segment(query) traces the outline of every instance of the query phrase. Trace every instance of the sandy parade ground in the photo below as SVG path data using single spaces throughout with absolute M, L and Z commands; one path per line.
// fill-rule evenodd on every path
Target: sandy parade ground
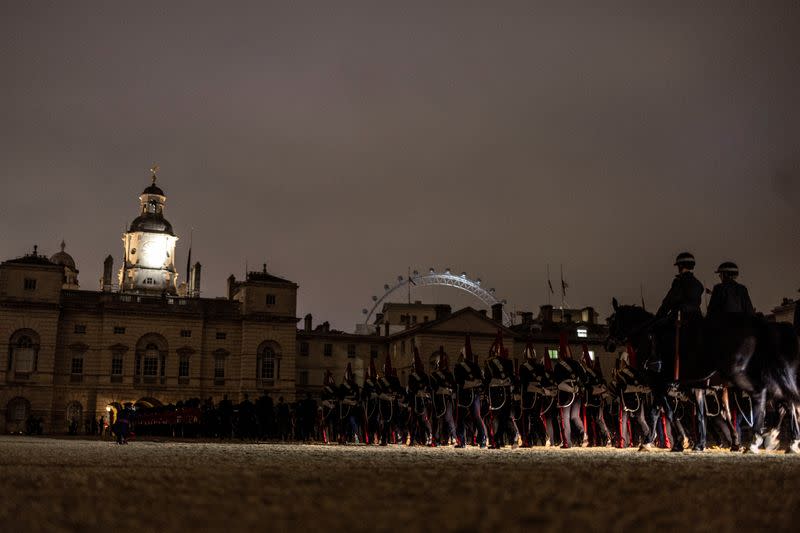
M 319 445 L 154 441 L 134 441 L 122 447 L 108 441 L 53 438 L 0 437 L 0 530 L 5 531 L 459 531 L 746 531 L 750 530 L 797 531 L 800 526 L 800 457 L 774 453 L 752 456 L 713 450 L 700 454 L 604 449 L 517 449 L 497 450 Z

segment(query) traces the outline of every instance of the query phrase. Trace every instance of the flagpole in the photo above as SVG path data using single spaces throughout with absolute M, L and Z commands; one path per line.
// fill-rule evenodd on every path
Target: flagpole
M 411 304 L 411 270 L 409 265 L 408 269 L 407 288 L 407 292 L 408 304 Z
M 550 279 L 550 271 L 549 264 L 547 264 L 547 284 L 546 288 L 547 296 L 547 304 L 551 306 L 551 299 L 552 287 Z

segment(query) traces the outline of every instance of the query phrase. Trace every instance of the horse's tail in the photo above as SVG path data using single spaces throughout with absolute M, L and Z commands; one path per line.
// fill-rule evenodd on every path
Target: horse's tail
M 786 323 L 774 324 L 775 338 L 778 350 L 778 356 L 773 364 L 766 366 L 765 371 L 769 379 L 770 384 L 775 387 L 775 391 L 782 395 L 785 400 L 796 403 L 800 401 L 800 389 L 798 389 L 798 369 L 800 369 L 800 341 L 796 332 L 798 325 L 791 326 Z

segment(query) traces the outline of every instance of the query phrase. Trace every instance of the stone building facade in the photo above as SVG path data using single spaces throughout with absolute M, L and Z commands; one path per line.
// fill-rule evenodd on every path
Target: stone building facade
M 499 303 L 490 312 L 468 308 L 453 312 L 448 304 L 387 303 L 362 335 L 332 330 L 327 322 L 314 327 L 309 314 L 298 329 L 296 283 L 269 273 L 266 267 L 246 274 L 244 281 L 229 276 L 226 295 L 219 298 L 200 298 L 200 263 L 187 267 L 189 280 L 179 283 L 174 254 L 178 238 L 165 216 L 166 194 L 154 181 L 139 195 L 139 213 L 123 236 L 124 260 L 115 276 L 112 255 L 106 257 L 99 290 L 80 290 L 77 265 L 61 243 L 61 251 L 47 258 L 34 247 L 32 253 L 0 263 L 0 432 L 21 432 L 30 417 L 42 419 L 44 432 L 65 433 L 70 423 L 114 415 L 123 405 L 153 406 L 209 397 L 216 403 L 225 396 L 235 402 L 264 393 L 290 401 L 307 393 L 318 394 L 328 370 L 339 383 L 349 362 L 360 381 L 373 358 L 379 371 L 389 353 L 403 383 L 410 370 L 414 345 L 427 362 L 443 347 L 454 364 L 469 333 L 474 353 L 483 361 L 500 331 L 512 357 L 520 361 L 528 344 L 554 358 L 563 331 L 577 357 L 585 344 L 599 358 L 604 369 L 611 369 L 613 354 L 606 354 L 601 347 L 606 331 L 591 308 L 569 311 L 543 306 L 538 316 L 522 312 L 522 324 L 504 327 L 502 307 Z

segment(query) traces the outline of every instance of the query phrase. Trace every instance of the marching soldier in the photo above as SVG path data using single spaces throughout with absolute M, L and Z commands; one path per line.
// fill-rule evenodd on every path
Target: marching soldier
M 481 400 L 484 377 L 480 367 L 475 360 L 471 347 L 470 335 L 466 335 L 465 345 L 459 361 L 454 370 L 454 374 L 457 390 L 456 399 L 458 404 L 457 425 L 458 441 L 457 448 L 464 448 L 467 442 L 467 427 L 470 422 L 477 433 L 477 442 L 481 448 L 486 448 L 487 435 L 486 428 L 481 413 Z M 470 441 L 474 432 L 470 431 Z
M 578 361 L 573 360 L 567 343 L 566 332 L 561 333 L 561 345 L 559 353 L 559 360 L 554 369 L 554 377 L 557 384 L 558 393 L 557 400 L 561 433 L 561 448 L 568 448 L 572 447 L 572 424 L 579 431 L 577 441 L 582 444 L 586 436 L 583 420 L 581 416 L 583 403 L 582 395 L 583 383 L 583 368 Z
M 587 433 L 591 433 L 590 444 L 595 446 L 610 445 L 611 441 L 609 432 L 604 415 L 604 397 L 607 393 L 607 387 L 601 373 L 598 361 L 591 358 L 587 344 L 583 344 L 583 366 L 585 377 L 585 402 L 584 409 L 587 427 L 585 429 Z
M 346 367 L 343 383 L 339 386 L 339 418 L 342 426 L 341 431 L 342 442 L 346 442 L 351 441 L 357 443 L 359 442 L 358 433 L 358 422 L 357 417 L 359 408 L 360 390 L 353 373 L 351 364 L 349 362 Z
M 381 429 L 381 439 L 380 444 L 385 447 L 390 441 L 395 442 L 397 433 L 402 429 L 400 426 L 405 417 L 404 411 L 408 411 L 405 403 L 399 404 L 405 393 L 400 382 L 395 369 L 392 366 L 390 354 L 387 354 L 383 369 L 383 375 L 378 379 L 379 397 L 379 405 Z
M 457 438 L 453 412 L 453 396 L 455 388 L 455 378 L 449 368 L 448 358 L 442 346 L 439 347 L 439 355 L 438 368 L 431 374 L 431 383 L 433 391 L 433 409 L 434 413 L 439 420 L 438 427 L 438 433 L 439 443 L 443 443 L 448 444 L 450 440 L 456 442 Z
M 512 389 L 514 374 L 513 362 L 509 359 L 507 350 L 503 347 L 502 332 L 498 330 L 498 335 L 491 349 L 491 357 L 486 361 L 484 377 L 488 392 L 489 405 L 491 421 L 490 434 L 493 438 L 492 447 L 498 449 L 504 445 L 510 434 L 514 434 L 509 444 L 515 445 L 519 439 L 519 432 L 513 418 L 512 403 Z
M 414 358 L 412 372 L 408 378 L 408 398 L 411 409 L 411 420 L 409 426 L 410 437 L 409 442 L 410 446 L 414 444 L 419 432 L 422 432 L 422 441 L 427 445 L 432 445 L 432 430 L 429 412 L 431 401 L 431 387 L 429 377 L 425 372 L 417 347 L 413 346 Z
M 380 431 L 379 402 L 379 389 L 377 379 L 377 372 L 375 365 L 374 358 L 370 358 L 368 369 L 365 370 L 363 384 L 361 390 L 361 397 L 364 414 L 365 426 L 364 430 L 365 442 L 366 444 L 374 443 L 375 437 Z
M 322 427 L 322 433 L 324 442 L 328 443 L 338 440 L 338 424 L 334 422 L 338 420 L 338 411 L 339 407 L 338 404 L 339 390 L 332 373 L 330 370 L 326 370 L 321 393 Z

